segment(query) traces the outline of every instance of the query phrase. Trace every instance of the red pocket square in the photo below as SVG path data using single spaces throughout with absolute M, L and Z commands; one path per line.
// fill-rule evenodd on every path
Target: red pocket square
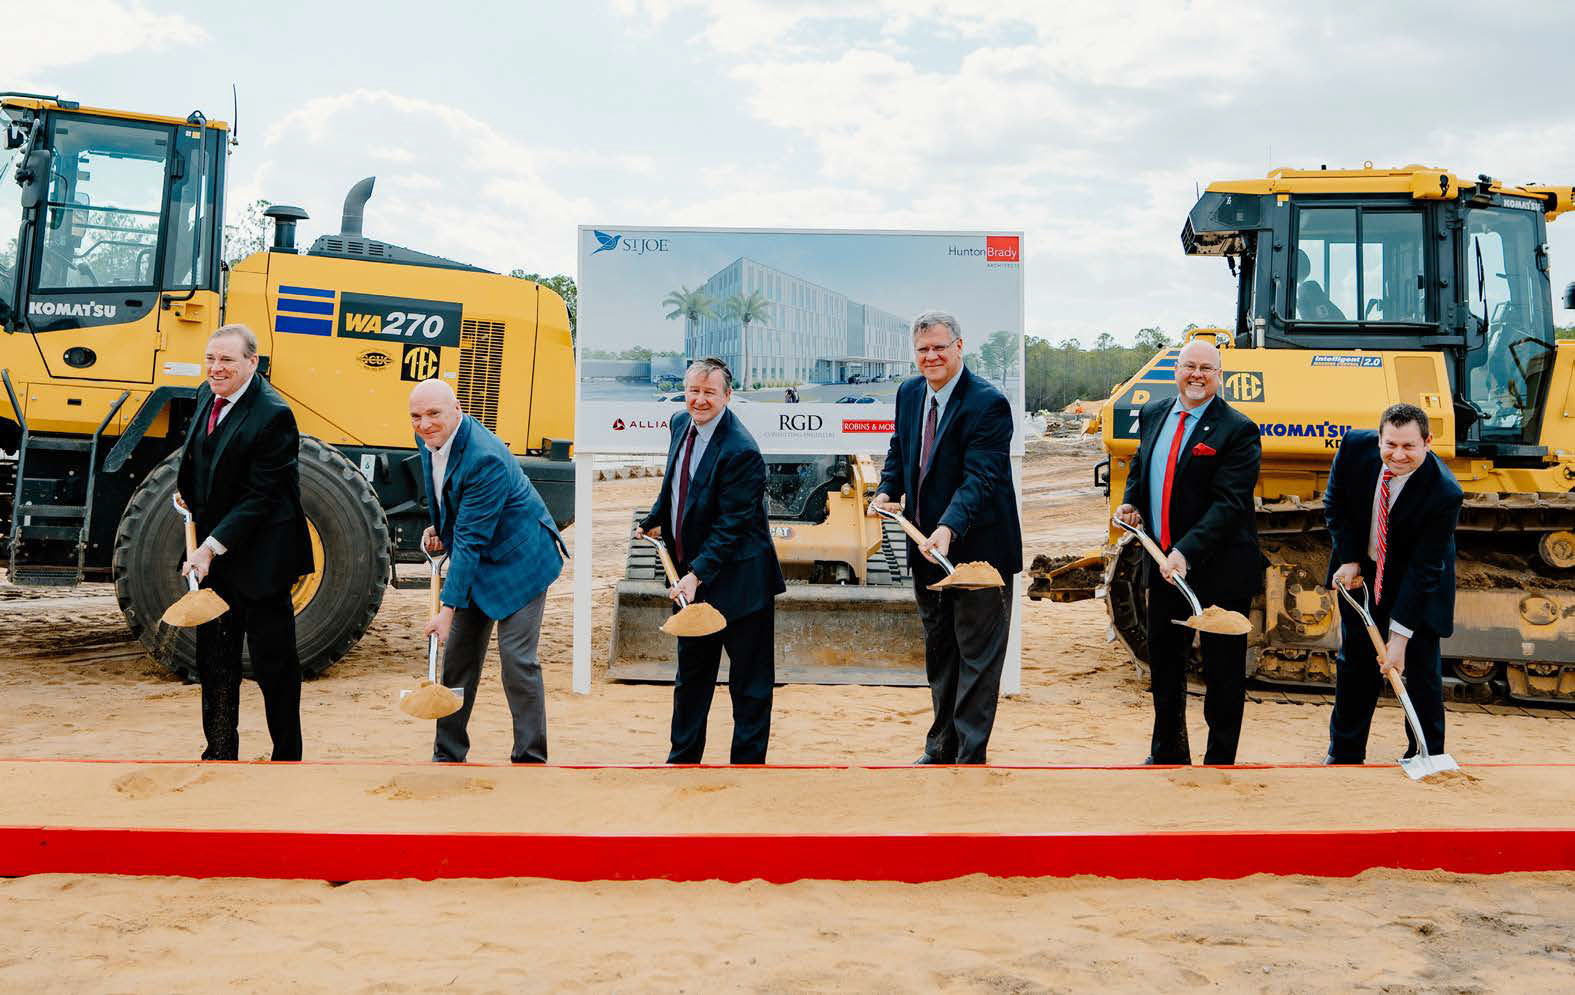
M 1217 455 L 1217 451 L 1205 443 L 1200 442 L 1194 446 L 1192 451 L 1195 456 L 1212 456 Z

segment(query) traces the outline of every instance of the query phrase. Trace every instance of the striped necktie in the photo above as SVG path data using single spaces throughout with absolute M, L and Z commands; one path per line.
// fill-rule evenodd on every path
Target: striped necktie
M 1391 499 L 1390 482 L 1396 476 L 1392 470 L 1385 468 L 1382 472 L 1377 513 L 1376 542 L 1377 555 L 1375 572 L 1374 599 L 1375 603 L 1381 600 L 1386 557 L 1387 531 Z

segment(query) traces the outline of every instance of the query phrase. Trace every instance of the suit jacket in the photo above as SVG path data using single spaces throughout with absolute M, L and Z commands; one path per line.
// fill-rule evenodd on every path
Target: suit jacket
M 298 461 L 299 433 L 290 407 L 261 375 L 254 375 L 247 389 L 210 436 L 205 431 L 215 398 L 206 382 L 197 389 L 195 412 L 187 431 L 178 471 L 177 488 L 194 517 L 198 541 L 212 535 L 227 551 L 214 559 L 210 574 L 212 584 L 234 590 L 253 601 L 288 590 L 299 578 L 315 569 L 300 490 Z
M 692 419 L 686 410 L 672 419 L 670 448 L 660 498 L 640 525 L 647 530 L 661 526 L 661 536 L 681 575 L 692 570 L 700 581 L 696 599 L 710 603 L 730 621 L 764 609 L 786 588 L 770 534 L 765 498 L 766 466 L 755 439 L 729 409 L 719 414 L 717 427 L 690 478 L 681 519 L 687 562 L 677 562 L 672 525 L 672 483 L 678 470 L 677 463 Z
M 506 445 L 484 426 L 466 414 L 457 427 L 445 469 L 440 511 L 434 500 L 431 455 L 422 439 L 416 438 L 429 517 L 449 556 L 448 573 L 441 592 L 441 603 L 458 608 L 474 607 L 493 619 L 505 619 L 540 596 L 560 574 L 567 549 L 543 501 Z
M 988 561 L 1006 578 L 1022 570 L 1022 536 L 1009 454 L 1015 422 L 1007 398 L 986 380 L 974 376 L 965 366 L 941 415 L 927 472 L 921 481 L 919 470 L 928 382 L 916 375 L 899 386 L 896 397 L 896 421 L 878 490 L 892 499 L 901 496 L 911 519 L 915 495 L 919 497 L 916 527 L 927 536 L 942 524 L 949 527 L 954 537 L 947 557 L 952 563 Z M 925 576 L 936 571 L 909 540 L 908 559 L 913 568 Z
M 1173 548 L 1180 550 L 1187 563 L 1187 583 L 1205 604 L 1231 599 L 1251 598 L 1263 587 L 1265 562 L 1258 545 L 1254 513 L 1254 494 L 1258 480 L 1261 455 L 1260 431 L 1256 423 L 1215 396 L 1197 423 L 1179 457 L 1172 481 L 1169 530 Z M 1142 512 L 1147 532 L 1157 541 L 1161 531 L 1157 522 L 1150 522 L 1150 457 L 1162 426 L 1177 402 L 1175 397 L 1151 400 L 1139 410 L 1139 448 L 1132 461 L 1123 500 Z M 1145 557 L 1151 583 L 1158 578 L 1157 566 Z
M 1388 617 L 1413 630 L 1430 632 L 1444 639 L 1452 634 L 1455 591 L 1456 527 L 1464 493 L 1451 472 L 1433 453 L 1413 472 L 1390 510 L 1383 582 L 1383 608 Z M 1325 514 L 1333 546 L 1328 579 L 1342 563 L 1359 562 L 1370 585 L 1375 583 L 1367 553 L 1373 514 L 1374 497 L 1382 467 L 1377 431 L 1360 430 L 1346 433 L 1331 467 L 1325 494 Z

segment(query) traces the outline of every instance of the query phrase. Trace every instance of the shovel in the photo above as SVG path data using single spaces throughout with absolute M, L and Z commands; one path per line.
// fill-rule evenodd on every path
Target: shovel
M 189 591 L 167 608 L 160 621 L 176 627 L 188 628 L 202 625 L 223 615 L 230 607 L 212 588 L 201 588 L 194 572 L 187 575 Z M 185 546 L 188 560 L 195 552 L 197 547 L 193 517 L 176 492 L 173 496 L 173 504 L 184 520 Z
M 673 636 L 694 637 L 709 635 L 721 631 L 727 624 L 724 616 L 712 605 L 702 602 L 690 603 L 680 594 L 677 599 L 681 609 L 669 617 L 660 627 L 661 631 Z M 657 550 L 670 585 L 676 586 L 678 582 L 676 568 L 662 542 L 651 536 L 642 536 L 645 540 L 653 545 Z
M 1448 754 L 1430 755 L 1427 749 L 1425 737 L 1412 702 L 1399 674 L 1393 670 L 1384 670 L 1385 674 L 1402 707 L 1417 747 L 1417 754 L 1409 758 L 1402 758 L 1398 761 L 1405 773 L 1413 780 L 1419 780 L 1437 774 L 1460 770 L 1458 763 Z M 1367 587 L 1363 585 L 1364 600 L 1360 605 L 1343 585 L 1337 582 L 1334 585 L 1348 603 L 1361 617 L 1374 648 L 1380 667 L 1387 654 L 1384 641 L 1367 607 Z
M 429 662 L 428 676 L 419 683 L 415 690 L 401 690 L 399 708 L 407 714 L 420 719 L 434 720 L 443 718 L 459 710 L 463 704 L 464 688 L 448 688 L 439 684 L 437 677 L 438 639 L 435 632 L 429 638 L 428 656 Z M 441 576 L 440 563 L 426 550 L 423 542 L 423 550 L 431 569 L 430 592 L 430 606 L 432 615 L 437 615 L 441 610 L 440 596 Z
M 1186 620 L 1172 619 L 1175 623 L 1207 633 L 1238 636 L 1248 634 L 1251 630 L 1251 622 L 1240 613 L 1211 605 L 1206 611 L 1190 587 L 1180 575 L 1173 574 L 1170 580 L 1183 594 L 1193 610 L 1193 615 Z M 1157 563 L 1164 564 L 1167 558 L 1155 542 L 1144 532 L 1125 523 L 1118 518 L 1112 517 L 1112 521 L 1119 527 L 1137 538 Z
M 1005 587 L 1004 580 L 994 566 L 984 561 L 966 562 L 955 566 L 940 552 L 932 549 L 928 553 L 946 572 L 947 576 L 934 584 L 928 585 L 928 589 L 937 591 L 953 588 L 965 590 L 974 590 Z M 928 540 L 904 515 L 870 505 L 876 513 L 899 524 L 907 535 L 921 548 Z

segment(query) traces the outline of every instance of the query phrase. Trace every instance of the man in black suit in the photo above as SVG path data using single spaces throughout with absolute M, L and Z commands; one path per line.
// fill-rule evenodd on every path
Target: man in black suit
M 727 627 L 707 637 L 679 637 L 669 763 L 701 763 L 722 649 L 727 650 L 734 728 L 729 763 L 762 764 L 766 761 L 774 683 L 774 597 L 786 590 L 770 534 L 765 501 L 766 467 L 758 446 L 746 427 L 726 408 L 731 398 L 732 375 L 721 359 L 707 358 L 692 362 L 685 376 L 685 412 L 672 419 L 670 449 L 662 493 L 636 534 L 662 537 L 680 576 L 669 596 L 710 603 L 726 618 Z
M 249 647 L 253 674 L 262 692 L 275 761 L 301 760 L 302 744 L 299 713 L 301 682 L 291 590 L 298 578 L 313 571 L 314 563 L 300 493 L 298 466 L 299 435 L 291 409 L 257 372 L 257 338 L 246 325 L 232 324 L 217 328 L 206 345 L 207 382 L 197 391 L 197 406 L 187 433 L 178 472 L 178 492 L 193 515 L 200 544 L 182 565 L 182 575 L 194 574 L 223 597 L 230 609 L 216 620 L 198 627 L 196 654 L 202 693 L 202 718 L 207 744 L 202 760 L 238 759 L 238 716 L 243 638 Z
M 1403 674 L 1431 754 L 1443 754 L 1445 725 L 1440 640 L 1452 634 L 1455 587 L 1455 532 L 1464 493 L 1451 472 L 1432 452 L 1428 415 L 1413 404 L 1395 404 L 1383 411 L 1377 432 L 1363 430 L 1346 433 L 1331 467 L 1325 497 L 1325 512 L 1332 543 L 1330 582 L 1351 589 L 1368 582 L 1370 612 L 1386 642 L 1385 659 L 1379 661 L 1359 615 L 1341 600 L 1342 649 L 1337 661 L 1335 706 L 1331 718 L 1327 763 L 1363 764 L 1371 720 L 1387 670 Z M 1408 758 L 1418 751 L 1414 736 L 1407 725 Z
M 997 708 L 999 686 L 1010 631 L 1012 579 L 1022 568 L 1022 539 L 1009 453 L 1015 423 L 1008 400 L 997 388 L 965 368 L 959 320 L 947 312 L 929 311 L 913 320 L 912 335 L 920 375 L 904 382 L 897 390 L 895 427 L 872 508 L 903 511 L 894 498 L 904 497 L 907 516 L 927 538 L 923 544 L 907 543 L 918 608 L 925 633 L 927 678 L 932 692 L 933 719 L 919 764 L 984 764 Z M 953 563 L 986 561 L 1007 581 L 1004 588 L 932 591 L 927 588 L 945 575 L 930 553 L 939 552 Z
M 1125 523 L 1148 531 L 1168 557 L 1162 567 L 1145 556 L 1148 598 L 1147 635 L 1154 718 L 1148 764 L 1191 764 L 1185 713 L 1186 665 L 1195 631 L 1173 623 L 1192 615 L 1190 604 L 1170 581 L 1173 575 L 1184 578 L 1202 603 L 1246 614 L 1263 581 L 1263 559 L 1257 543 L 1253 497 L 1259 474 L 1261 445 L 1258 425 L 1219 397 L 1222 358 L 1216 345 L 1196 338 L 1181 349 L 1176 366 L 1177 397 L 1152 399 L 1139 410 L 1139 449 L 1133 457 L 1122 503 L 1115 514 Z M 1201 633 L 1201 653 L 1206 683 L 1204 712 L 1209 731 L 1204 764 L 1229 765 L 1235 763 L 1244 706 L 1246 637 Z

